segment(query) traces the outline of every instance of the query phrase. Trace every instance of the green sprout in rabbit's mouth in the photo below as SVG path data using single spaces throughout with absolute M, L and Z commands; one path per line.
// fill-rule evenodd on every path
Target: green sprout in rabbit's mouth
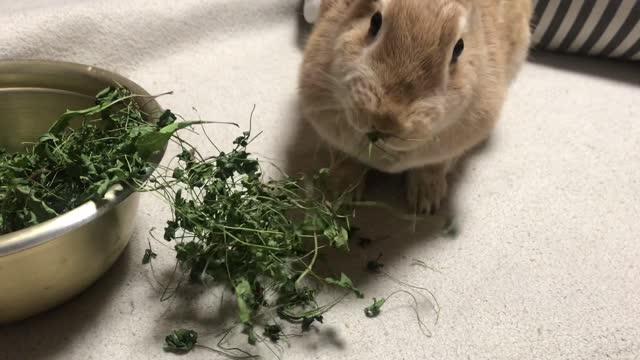
M 380 141 L 384 138 L 384 134 L 378 131 L 372 131 L 366 134 L 369 141 L 372 144 L 378 143 Z

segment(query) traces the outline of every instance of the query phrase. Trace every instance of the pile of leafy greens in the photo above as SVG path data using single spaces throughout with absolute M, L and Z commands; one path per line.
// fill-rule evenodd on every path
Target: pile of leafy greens
M 177 117 L 168 110 L 159 115 L 157 123 L 150 123 L 130 92 L 120 87 L 110 87 L 97 94 L 95 106 L 80 111 L 67 111 L 34 143 L 27 145 L 24 151 L 16 153 L 0 150 L 0 234 L 5 234 L 44 222 L 90 201 L 100 202 L 114 185 L 121 184 L 139 191 L 154 191 L 162 195 L 171 206 L 173 215 L 164 228 L 164 240 L 172 244 L 179 267 L 188 278 L 197 284 L 224 284 L 234 293 L 237 301 L 238 324 L 242 325 L 251 344 L 266 338 L 275 341 L 283 335 L 281 325 L 259 321 L 268 311 L 284 321 L 298 323 L 304 332 L 314 323 L 323 321 L 323 315 L 349 293 L 362 294 L 344 273 L 337 276 L 322 276 L 315 270 L 320 249 L 330 247 L 347 250 L 351 230 L 342 196 L 330 199 L 323 193 L 329 170 L 323 170 L 311 176 L 295 178 L 284 176 L 277 180 L 264 180 L 261 165 L 246 149 L 252 140 L 250 131 L 242 133 L 233 143 L 232 150 L 205 157 L 177 135 L 176 131 L 200 122 L 177 122 Z M 163 150 L 170 139 L 180 145 L 176 166 L 151 175 L 156 166 L 151 160 L 152 155 Z M 182 352 L 190 350 L 197 343 L 197 333 L 182 328 L 167 336 L 166 350 Z M 327 304 L 319 305 L 316 301 L 317 290 L 326 285 L 344 289 L 342 295 Z M 158 256 L 149 247 L 142 262 L 149 263 Z M 259 323 L 264 332 L 255 331 Z
M 329 247 L 347 250 L 351 231 L 343 195 L 336 198 L 325 197 L 328 170 L 323 170 L 311 176 L 295 178 L 285 176 L 276 180 L 264 180 L 261 164 L 246 151 L 252 139 L 250 132 L 245 132 L 233 141 L 233 148 L 227 152 L 221 151 L 214 156 L 204 157 L 192 146 L 180 141 L 181 149 L 174 167 L 167 170 L 168 176 L 160 175 L 152 179 L 173 208 L 173 219 L 168 221 L 164 231 L 164 240 L 173 244 L 180 267 L 192 282 L 205 285 L 220 283 L 227 285 L 234 293 L 237 301 L 238 319 L 248 336 L 249 343 L 253 344 L 262 339 L 255 327 L 260 323 L 266 338 L 274 340 L 283 335 L 281 325 L 264 323 L 266 314 L 272 314 L 288 322 L 299 323 L 304 332 L 315 322 L 322 322 L 324 313 L 350 292 L 361 298 L 361 293 L 344 273 L 334 277 L 324 277 L 316 272 L 316 262 L 321 249 Z M 342 296 L 329 304 L 319 305 L 316 301 L 316 292 L 323 284 L 345 289 Z M 142 262 L 147 263 L 157 256 L 149 247 Z
M 153 124 L 145 121 L 145 115 L 135 101 L 135 95 L 121 87 L 109 87 L 97 94 L 95 106 L 82 110 L 65 112 L 35 143 L 27 144 L 24 151 L 12 153 L 0 148 L 0 235 L 16 231 L 46 221 L 80 206 L 89 201 L 101 201 L 106 193 L 116 184 L 138 186 L 153 170 L 154 166 L 149 160 L 151 156 L 164 148 L 174 132 L 194 123 L 175 123 L 176 118 L 169 110 L 160 115 L 157 123 Z

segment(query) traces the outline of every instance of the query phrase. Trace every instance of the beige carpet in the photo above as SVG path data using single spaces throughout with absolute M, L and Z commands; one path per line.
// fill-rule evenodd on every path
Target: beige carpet
M 305 339 L 293 338 L 278 355 L 286 359 L 640 359 L 640 66 L 599 60 L 536 54 L 525 68 L 512 91 L 502 120 L 491 141 L 465 162 L 458 174 L 448 211 L 454 216 L 460 229 L 457 238 L 440 236 L 438 220 L 413 227 L 381 211 L 369 211 L 360 218 L 364 233 L 375 241 L 366 250 L 353 245 L 353 255 L 332 258 L 336 265 L 357 270 L 354 277 L 369 297 L 380 297 L 402 287 L 383 276 L 366 275 L 360 269 L 382 251 L 386 272 L 398 279 L 432 290 L 441 308 L 437 325 L 432 304 L 417 290 L 419 310 L 432 336 L 426 338 L 419 330 L 410 297 L 401 295 L 388 303 L 379 318 L 367 319 L 362 310 L 370 301 L 350 299 L 334 309 L 318 332 L 312 331 Z M 92 1 L 70 0 L 0 0 L 0 58 L 42 58 L 75 61 L 108 68 L 126 75 L 153 93 L 175 91 L 160 103 L 185 116 L 247 124 L 252 105 L 257 105 L 253 126 L 264 131 L 252 150 L 283 165 L 308 166 L 316 146 L 304 136 L 296 109 L 296 80 L 301 57 L 298 4 L 296 0 L 128 0 Z M 176 359 L 162 351 L 163 337 L 172 328 L 186 326 L 199 330 L 202 344 L 214 346 L 229 312 L 218 308 L 220 292 L 208 295 L 193 290 L 186 298 L 161 303 L 148 268 L 140 264 L 151 227 L 162 227 L 167 214 L 160 200 L 146 195 L 139 216 L 136 234 L 120 260 L 106 276 L 76 299 L 48 313 L 0 330 L 0 360 Z M 397 179 L 377 179 L 371 191 L 399 196 L 401 189 Z M 238 133 L 230 127 L 213 127 L 211 132 L 217 143 L 226 144 Z M 173 266 L 171 254 L 156 243 L 159 256 L 156 269 L 160 274 Z M 219 356 L 201 348 L 181 359 L 215 359 Z M 264 346 L 253 349 L 269 358 L 273 356 Z M 202 137 L 189 136 L 204 148 L 208 146 Z M 412 264 L 414 259 L 425 262 L 433 270 Z M 244 345 L 244 338 L 234 338 L 235 344 Z

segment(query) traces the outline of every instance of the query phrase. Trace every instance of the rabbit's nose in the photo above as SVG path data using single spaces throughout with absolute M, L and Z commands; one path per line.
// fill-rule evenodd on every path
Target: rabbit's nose
M 379 133 L 387 137 L 390 135 L 395 133 L 398 129 L 398 124 L 394 117 L 390 115 L 386 114 L 379 115 L 373 115 L 371 119 L 371 124 L 374 131 Z

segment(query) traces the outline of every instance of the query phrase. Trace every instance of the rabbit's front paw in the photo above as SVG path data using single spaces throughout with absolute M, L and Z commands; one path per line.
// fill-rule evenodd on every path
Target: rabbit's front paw
M 406 193 L 409 206 L 416 214 L 431 214 L 438 210 L 447 193 L 448 187 L 446 176 L 446 172 L 444 168 L 439 166 L 430 166 L 408 171 L 407 176 L 407 189 Z

